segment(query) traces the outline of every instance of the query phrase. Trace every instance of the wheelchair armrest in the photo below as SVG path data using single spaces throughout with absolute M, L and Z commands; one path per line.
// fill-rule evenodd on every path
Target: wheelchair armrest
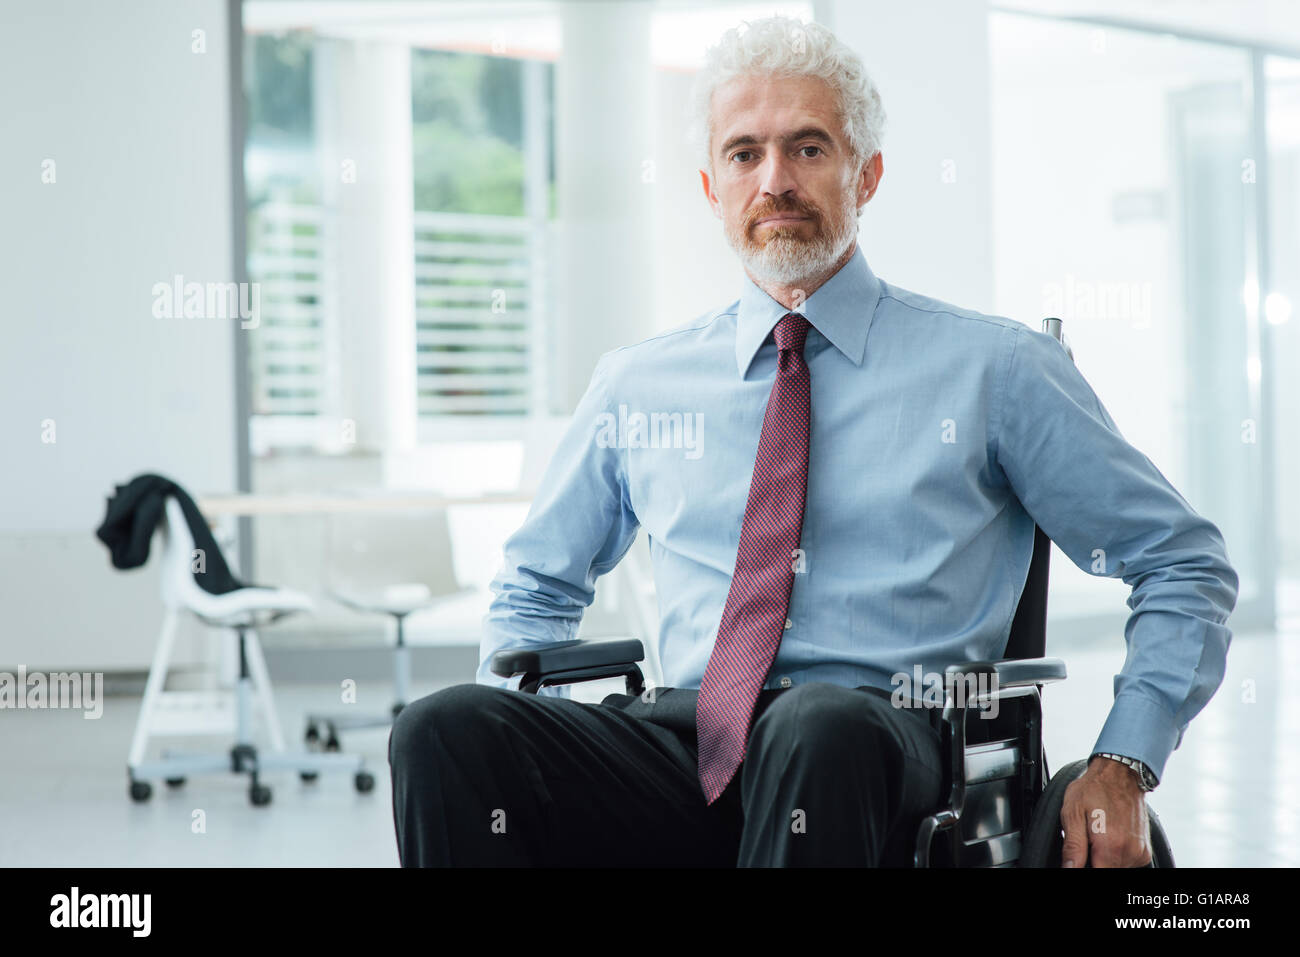
M 1067 676 L 1065 663 L 1062 659 L 1044 657 L 1028 659 L 1006 659 L 994 661 L 972 661 L 951 665 L 945 669 L 945 681 L 950 686 L 951 680 L 967 675 L 987 674 L 995 677 L 998 688 L 1022 687 L 1064 680 Z
M 501 677 L 522 676 L 519 690 L 534 693 L 542 686 L 562 684 L 624 676 L 628 678 L 629 688 L 637 686 L 636 695 L 641 693 L 641 672 L 635 663 L 644 660 L 644 647 L 640 639 L 625 638 L 600 640 L 575 639 L 530 647 L 505 649 L 492 656 L 491 671 Z

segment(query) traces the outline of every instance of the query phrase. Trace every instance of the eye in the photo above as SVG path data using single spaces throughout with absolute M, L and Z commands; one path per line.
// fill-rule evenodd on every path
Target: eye
M 822 153 L 821 147 L 814 145 L 808 145 L 800 148 L 801 151 L 810 149 L 818 151 L 818 153 Z
M 732 161 L 736 160 L 743 155 L 749 154 L 752 152 L 748 150 L 742 150 L 732 155 Z

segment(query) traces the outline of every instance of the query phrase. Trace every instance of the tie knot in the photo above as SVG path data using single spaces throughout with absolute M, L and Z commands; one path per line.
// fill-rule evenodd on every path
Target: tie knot
M 810 322 L 803 316 L 792 312 L 785 315 L 778 323 L 774 331 L 774 338 L 778 349 L 782 351 L 793 350 L 801 356 Z

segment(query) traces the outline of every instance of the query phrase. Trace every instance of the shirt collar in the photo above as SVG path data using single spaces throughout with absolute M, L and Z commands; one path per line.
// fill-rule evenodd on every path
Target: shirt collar
M 861 366 L 870 324 L 880 297 L 881 285 L 870 269 L 859 244 L 850 258 L 832 277 L 805 300 L 802 309 L 790 310 L 774 300 L 743 271 L 744 284 L 739 303 L 736 331 L 736 356 L 739 373 L 743 379 L 757 353 L 782 317 L 792 311 L 800 312 L 809 323 L 853 363 Z

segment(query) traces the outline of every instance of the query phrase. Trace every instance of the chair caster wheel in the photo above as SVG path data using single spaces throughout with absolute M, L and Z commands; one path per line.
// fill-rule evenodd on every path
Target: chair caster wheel
M 166 783 L 169 788 L 178 788 L 182 786 L 186 783 L 186 777 L 176 777 L 174 778 L 167 778 Z
M 255 806 L 264 806 L 271 803 L 272 797 L 271 789 L 266 785 L 255 784 L 250 787 L 249 794 L 250 802 Z
M 319 775 L 318 772 L 312 771 L 300 771 L 300 779 L 305 783 L 310 783 L 316 781 Z
M 373 790 L 375 783 L 373 775 L 365 771 L 357 771 L 354 781 L 357 792 L 366 793 Z
M 309 749 L 315 750 L 318 745 L 320 740 L 319 730 L 316 725 L 313 723 L 308 725 L 304 737 L 305 742 Z
M 152 792 L 152 788 L 149 782 L 132 780 L 130 783 L 129 791 L 131 799 L 138 803 L 148 801 Z
M 239 774 L 245 770 L 256 770 L 257 755 L 256 748 L 247 744 L 238 744 L 231 749 L 231 771 Z
M 339 752 L 341 748 L 340 742 L 336 735 L 331 735 L 324 745 L 324 750 L 327 752 Z

